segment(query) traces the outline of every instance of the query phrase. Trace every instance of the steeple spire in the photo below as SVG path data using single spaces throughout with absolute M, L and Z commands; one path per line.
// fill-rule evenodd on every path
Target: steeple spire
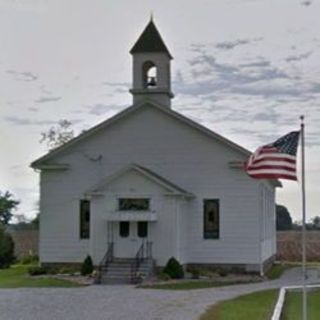
M 147 52 L 164 52 L 168 54 L 171 60 L 173 58 L 172 57 L 169 51 L 163 41 L 160 34 L 155 25 L 153 21 L 153 16 L 151 12 L 151 17 L 149 22 L 148 24 L 134 45 L 130 51 L 131 54 L 142 52 L 146 53 Z

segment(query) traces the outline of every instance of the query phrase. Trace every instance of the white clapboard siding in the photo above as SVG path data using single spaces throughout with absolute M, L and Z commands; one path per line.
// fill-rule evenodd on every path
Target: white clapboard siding
M 88 240 L 79 240 L 79 200 L 87 190 L 105 178 L 131 163 L 141 165 L 153 171 L 195 195 L 194 199 L 184 200 L 180 198 L 163 196 L 163 190 L 154 186 L 150 189 L 142 179 L 139 192 L 152 194 L 158 200 L 159 220 L 151 224 L 154 247 L 153 251 L 158 263 L 162 266 L 170 255 L 178 256 L 184 263 L 260 263 L 262 246 L 260 235 L 261 196 L 258 182 L 250 178 L 240 169 L 232 169 L 227 165 L 231 161 L 245 161 L 246 157 L 230 147 L 205 135 L 201 132 L 171 117 L 159 110 L 150 106 L 144 106 L 105 129 L 72 146 L 51 159 L 51 163 L 66 163 L 71 166 L 69 170 L 61 171 L 41 172 L 41 214 L 40 253 L 42 261 L 79 261 L 91 250 L 97 263 L 106 248 L 107 236 L 101 223 L 102 212 L 92 212 L 92 227 L 97 230 L 89 247 Z M 220 240 L 203 240 L 203 198 L 220 199 Z M 114 205 L 114 201 L 107 190 L 103 199 L 92 198 L 92 211 L 98 210 L 102 206 Z M 270 228 L 270 240 L 274 242 L 274 234 Z M 124 182 L 119 180 L 119 187 L 124 188 Z M 126 190 L 129 194 L 137 191 Z M 133 180 L 127 176 L 125 181 Z M 102 155 L 101 161 L 97 160 Z

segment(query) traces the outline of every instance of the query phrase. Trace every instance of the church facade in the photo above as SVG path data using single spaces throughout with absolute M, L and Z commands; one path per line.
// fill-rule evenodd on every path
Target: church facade
M 158 267 L 163 267 L 171 256 L 184 265 L 240 267 L 247 271 L 263 272 L 276 253 L 275 214 L 275 189 L 280 183 L 276 181 L 254 180 L 245 173 L 242 165 L 250 155 L 249 151 L 206 128 L 175 111 L 171 106 L 173 95 L 171 90 L 170 67 L 172 58 L 152 19 L 131 50 L 133 61 L 133 83 L 130 91 L 133 96 L 133 105 L 109 119 L 50 152 L 32 163 L 32 167 L 41 171 L 40 182 L 40 259 L 42 264 L 81 263 L 88 253 L 97 266 L 116 259 L 134 259 L 138 257 L 151 260 Z

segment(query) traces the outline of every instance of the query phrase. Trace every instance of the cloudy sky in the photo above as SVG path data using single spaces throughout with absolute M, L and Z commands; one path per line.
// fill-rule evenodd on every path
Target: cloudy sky
M 39 143 L 41 134 L 61 119 L 69 119 L 78 133 L 102 121 L 129 106 L 132 100 L 128 90 L 131 84 L 131 58 L 129 51 L 147 23 L 152 10 L 157 26 L 174 58 L 172 71 L 173 89 L 176 96 L 173 102 L 173 109 L 180 112 L 252 151 L 261 144 L 269 143 L 289 131 L 299 129 L 299 115 L 306 115 L 306 151 L 307 201 L 308 217 L 320 214 L 319 202 L 320 188 L 320 39 L 320 0 L 166 0 L 158 1 L 136 0 L 0 0 L 0 185 L 0 190 L 10 190 L 21 202 L 19 213 L 32 217 L 37 212 L 38 186 L 38 174 L 29 167 L 29 163 L 46 152 L 46 146 Z M 287 206 L 296 220 L 300 220 L 300 185 L 295 182 L 284 182 L 284 188 L 278 191 L 277 202 Z

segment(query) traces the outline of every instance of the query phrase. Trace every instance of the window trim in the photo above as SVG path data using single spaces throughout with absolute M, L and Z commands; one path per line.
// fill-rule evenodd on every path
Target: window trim
M 218 198 L 207 198 L 203 199 L 202 211 L 203 217 L 203 239 L 206 240 L 219 240 L 220 238 L 220 229 L 221 225 L 220 220 L 220 211 L 221 213 L 220 207 L 221 209 L 220 203 L 220 199 Z M 218 214 L 217 231 L 213 231 L 217 233 L 216 235 L 208 236 L 208 232 L 206 232 L 206 219 L 205 206 L 206 201 L 213 201 L 217 206 Z

